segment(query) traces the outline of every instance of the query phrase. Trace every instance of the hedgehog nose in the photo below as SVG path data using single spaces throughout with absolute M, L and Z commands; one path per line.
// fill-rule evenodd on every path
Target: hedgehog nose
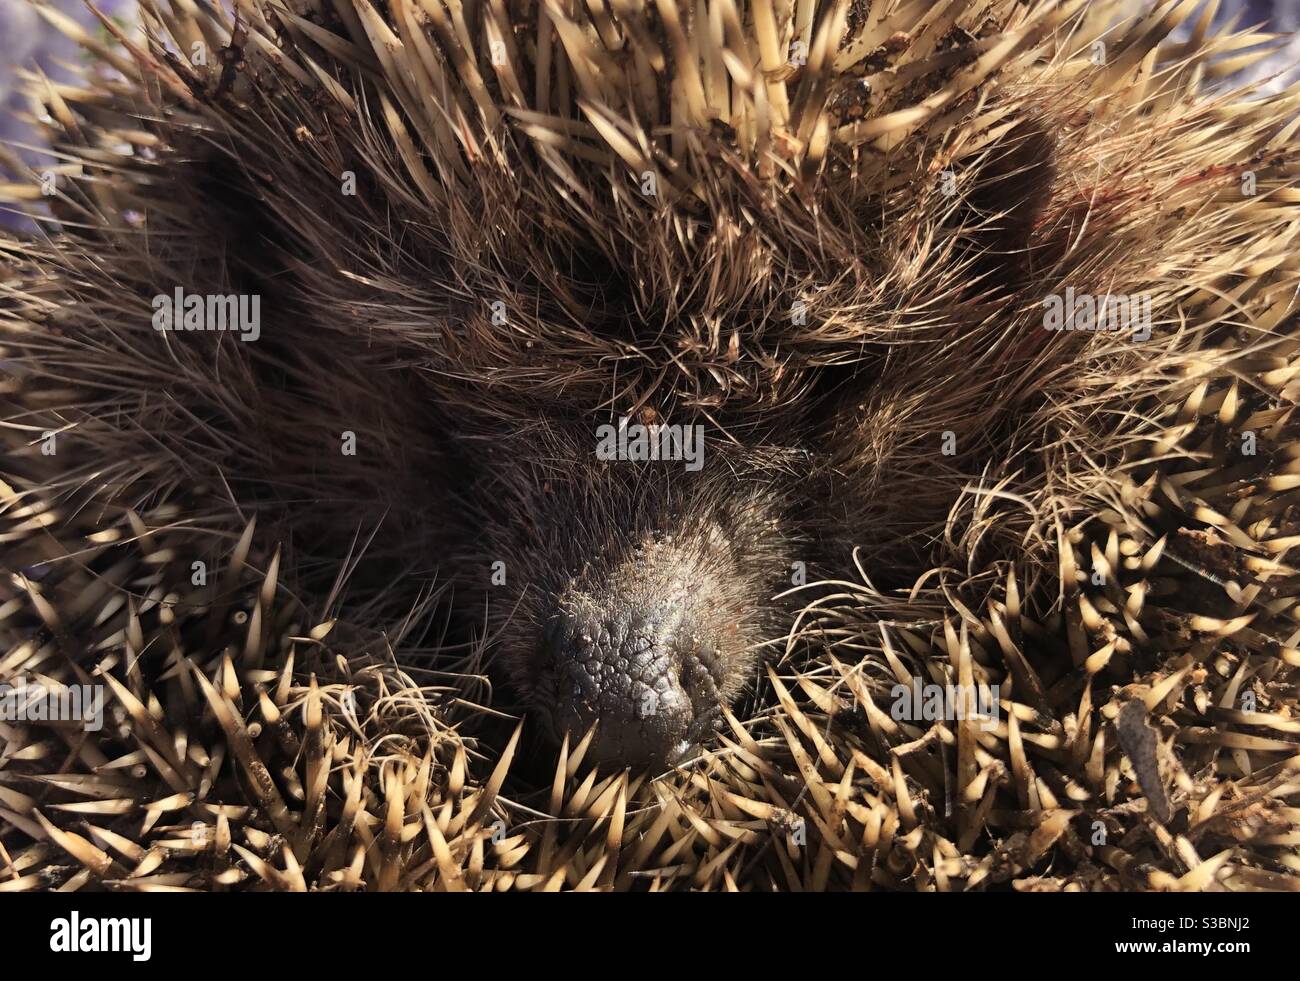
M 699 741 L 703 712 L 698 712 L 688 687 L 695 685 L 693 673 L 684 669 L 690 658 L 676 646 L 682 615 L 673 609 L 628 605 L 602 610 L 580 600 L 548 624 L 547 639 L 554 669 L 555 698 L 552 720 L 560 738 L 567 731 L 572 742 L 582 737 L 594 723 L 597 731 L 589 752 L 598 761 L 644 766 L 677 763 Z

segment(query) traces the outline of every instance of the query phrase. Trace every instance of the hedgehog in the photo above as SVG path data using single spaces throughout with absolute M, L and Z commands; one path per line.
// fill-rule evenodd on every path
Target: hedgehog
M 275 888 L 633 888 L 649 875 L 657 886 L 780 888 L 1298 888 L 1292 824 L 1299 787 L 1295 546 L 1297 313 L 1296 91 L 1223 86 L 1270 39 L 1212 28 L 1214 9 L 1174 0 L 1133 16 L 1111 2 L 520 2 L 243 0 L 230 12 L 201 0 L 145 0 L 139 37 L 110 21 L 94 36 L 46 5 L 35 9 L 92 54 L 82 86 L 31 79 L 31 101 L 60 162 L 3 187 L 42 229 L 0 241 L 5 516 L 0 678 L 21 696 L 98 689 L 109 701 L 89 738 L 50 712 L 5 723 L 0 813 L 30 845 L 7 863 L 16 887 L 221 888 L 249 880 Z M 1059 860 L 1072 879 L 1037 874 Z

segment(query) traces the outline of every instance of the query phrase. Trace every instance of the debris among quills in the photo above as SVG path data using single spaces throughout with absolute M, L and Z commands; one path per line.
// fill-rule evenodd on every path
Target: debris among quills
M 86 34 L 42 5 L 95 56 L 83 86 L 31 83 L 59 159 L 56 196 L 42 197 L 37 176 L 0 186 L 12 206 L 48 205 L 47 237 L 0 239 L 0 685 L 104 687 L 104 728 L 90 732 L 80 719 L 0 719 L 0 891 L 1019 890 L 1300 891 L 1300 577 L 1290 561 L 1300 543 L 1298 93 L 1233 92 L 1214 85 L 1268 49 L 1268 36 L 1210 31 L 1214 4 L 1165 2 L 1126 19 L 1116 3 L 547 0 L 237 0 L 233 14 L 205 0 L 144 0 L 145 42 L 105 20 L 106 36 Z M 803 595 L 779 645 L 695 759 L 659 772 L 592 765 L 593 732 L 575 733 L 555 751 L 532 739 L 475 642 L 437 658 L 436 585 L 398 614 L 387 591 L 357 596 L 348 581 L 368 532 L 338 516 L 334 565 L 260 516 L 262 455 L 288 432 L 374 431 L 393 460 L 416 453 L 401 427 L 405 391 L 374 368 L 386 344 L 401 368 L 438 374 L 421 352 L 424 300 L 400 292 L 402 250 L 440 235 L 464 242 L 475 228 L 483 267 L 459 266 L 466 306 L 482 296 L 475 276 L 554 281 L 554 310 L 519 310 L 439 336 L 471 374 L 506 378 L 485 403 L 531 388 L 594 404 L 611 396 L 593 365 L 620 359 L 629 391 L 658 384 L 695 408 L 743 402 L 756 414 L 804 396 L 810 370 L 888 364 L 892 394 L 863 410 L 894 435 L 895 477 L 861 484 L 861 507 L 947 504 L 926 538 L 931 565 L 907 588 L 880 586 L 868 548 Z M 230 221 L 273 220 L 284 247 L 354 217 L 356 233 L 319 243 L 331 266 L 268 271 L 297 277 L 291 302 L 366 330 L 350 347 L 327 319 L 279 348 L 269 289 L 239 283 L 213 293 L 261 293 L 261 333 L 153 331 L 149 298 L 222 272 L 198 260 L 214 228 L 186 228 L 186 201 L 237 179 L 261 190 Z M 634 266 L 629 306 L 681 324 L 650 340 L 584 331 L 566 248 Z M 305 364 L 365 416 L 350 427 L 331 412 L 284 419 L 275 385 L 257 396 L 244 359 L 259 347 L 291 378 Z M 1140 342 L 1123 330 L 1044 330 L 1044 297 L 1141 297 L 1153 327 Z M 890 690 L 925 685 L 996 688 L 998 718 L 896 719 Z M 207 152 L 229 164 L 211 183 L 173 190 L 180 163 Z M 348 173 L 362 190 L 326 206 L 315 191 Z M 765 303 L 772 345 L 746 333 L 751 301 Z M 1023 218 L 1010 184 L 1047 184 Z M 340 500 L 370 488 L 360 471 L 339 471 Z M 522 215 L 554 225 L 554 241 L 534 243 Z M 714 314 L 694 316 L 690 288 Z

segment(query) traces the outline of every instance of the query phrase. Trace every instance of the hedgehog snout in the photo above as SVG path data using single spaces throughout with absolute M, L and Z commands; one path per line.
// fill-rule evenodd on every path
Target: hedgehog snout
M 707 737 L 720 711 L 718 685 L 707 653 L 699 649 L 699 631 L 688 604 L 677 597 L 655 598 L 606 597 L 603 602 L 585 596 L 568 598 L 546 631 L 547 655 L 551 665 L 554 699 L 550 712 L 557 738 L 569 733 L 572 746 L 595 723 L 596 731 L 590 751 L 600 761 L 658 765 L 677 763 Z

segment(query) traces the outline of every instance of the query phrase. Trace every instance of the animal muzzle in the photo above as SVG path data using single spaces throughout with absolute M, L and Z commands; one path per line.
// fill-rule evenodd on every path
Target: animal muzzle
M 558 738 L 569 732 L 572 745 L 595 724 L 597 730 L 589 752 L 599 761 L 640 765 L 662 765 L 680 762 L 708 738 L 721 715 L 720 656 L 711 629 L 696 616 L 696 606 L 684 592 L 646 597 L 576 593 L 562 598 L 559 611 L 547 626 L 546 641 L 552 673 L 550 716 Z

